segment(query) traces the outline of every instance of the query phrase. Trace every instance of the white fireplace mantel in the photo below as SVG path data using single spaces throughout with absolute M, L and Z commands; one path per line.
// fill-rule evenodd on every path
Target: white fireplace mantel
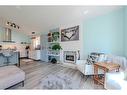
M 76 67 L 76 60 L 77 60 L 77 58 L 79 55 L 78 55 L 78 50 L 64 50 L 61 52 L 61 56 L 60 57 L 61 57 L 61 62 L 63 64 L 63 66 L 68 67 L 73 69 L 77 69 L 77 67 Z M 73 55 L 74 54 L 74 62 L 67 61 L 65 60 L 65 56 L 67 54 Z M 67 53 L 65 54 L 65 53 Z

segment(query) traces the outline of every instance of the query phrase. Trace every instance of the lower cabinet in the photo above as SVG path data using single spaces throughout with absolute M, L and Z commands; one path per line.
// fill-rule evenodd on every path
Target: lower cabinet
M 27 53 L 25 47 L 26 49 L 27 44 L 16 44 L 17 51 L 21 52 L 20 53 L 20 58 L 24 58 L 27 57 Z
M 40 60 L 41 58 L 41 50 L 32 50 L 30 51 L 29 52 L 29 58 L 36 60 Z
M 8 56 L 8 60 L 7 62 L 7 57 L 5 55 L 4 57 L 2 53 L 0 53 L 0 66 L 4 66 L 10 64 L 19 64 L 20 65 L 19 52 L 13 52 L 13 56 L 12 54 L 9 58 Z

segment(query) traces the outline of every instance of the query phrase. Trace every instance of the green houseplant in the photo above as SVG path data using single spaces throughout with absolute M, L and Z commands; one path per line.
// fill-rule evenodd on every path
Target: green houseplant
M 59 43 L 55 43 L 52 47 L 52 50 L 61 50 L 62 48 Z
M 52 35 L 53 41 L 57 41 L 59 38 L 59 32 L 53 32 Z

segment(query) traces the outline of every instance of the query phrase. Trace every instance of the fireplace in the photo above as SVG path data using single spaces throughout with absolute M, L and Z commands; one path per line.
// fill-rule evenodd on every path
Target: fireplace
M 75 63 L 76 61 L 76 51 L 64 51 L 64 62 L 67 63 Z
M 66 60 L 73 61 L 74 61 L 74 56 L 72 55 L 66 55 Z

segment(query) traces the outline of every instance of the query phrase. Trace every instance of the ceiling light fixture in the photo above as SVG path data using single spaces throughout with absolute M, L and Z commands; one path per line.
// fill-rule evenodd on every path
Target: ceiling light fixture
M 7 25 L 13 28 L 15 28 L 19 29 L 20 27 L 14 23 L 12 22 L 7 21 L 6 24 Z

